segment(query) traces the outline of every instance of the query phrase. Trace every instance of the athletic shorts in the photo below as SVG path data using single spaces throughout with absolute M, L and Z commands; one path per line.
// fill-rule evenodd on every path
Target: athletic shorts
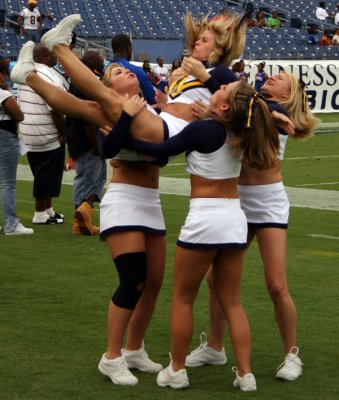
M 159 190 L 142 187 L 128 184 L 118 183 L 111 183 L 108 188 L 100 204 L 100 239 L 104 239 L 107 235 L 115 232 L 140 231 L 156 235 L 165 235 L 166 231 L 160 201 Z
M 245 215 L 240 206 L 240 199 L 210 198 L 196 198 L 190 200 L 189 212 L 184 225 L 181 230 L 177 243 L 180 247 L 196 249 L 211 249 L 234 248 L 247 248 L 247 223 Z
M 249 227 L 257 228 L 274 227 L 286 229 L 288 225 L 289 211 L 289 201 L 282 181 L 277 183 L 264 185 L 238 185 L 238 188 L 240 195 L 241 206 L 246 215 Z
M 27 156 L 32 173 L 34 177 L 33 190 L 33 197 L 38 198 L 59 197 L 61 189 L 61 186 L 64 168 L 65 154 L 65 147 L 63 146 L 53 150 L 42 152 L 28 152 Z

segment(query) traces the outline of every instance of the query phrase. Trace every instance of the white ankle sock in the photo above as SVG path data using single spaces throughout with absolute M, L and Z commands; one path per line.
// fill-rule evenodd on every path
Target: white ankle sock
M 45 211 L 50 217 L 54 217 L 55 216 L 55 212 L 53 208 L 54 207 L 51 207 L 45 210 Z

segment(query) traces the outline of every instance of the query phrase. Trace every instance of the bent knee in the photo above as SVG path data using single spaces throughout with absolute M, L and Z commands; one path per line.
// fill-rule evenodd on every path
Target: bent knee
M 283 283 L 277 282 L 273 282 L 269 284 L 268 283 L 267 287 L 269 294 L 272 299 L 279 299 L 284 297 L 289 296 L 288 290 L 286 285 Z

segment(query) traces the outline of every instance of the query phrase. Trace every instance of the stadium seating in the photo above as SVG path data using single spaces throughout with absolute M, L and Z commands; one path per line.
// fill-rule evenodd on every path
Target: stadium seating
M 318 50 L 313 46 L 307 45 L 307 24 L 318 23 L 320 30 L 335 28 L 328 22 L 322 24 L 315 20 L 315 10 L 318 4 L 318 0 L 256 0 L 252 1 L 238 0 L 170 0 L 98 0 L 94 2 L 89 2 L 85 0 L 47 0 L 39 3 L 39 10 L 43 12 L 47 11 L 53 14 L 57 21 L 69 14 L 78 13 L 82 15 L 83 21 L 76 31 L 79 36 L 103 43 L 115 33 L 123 32 L 128 34 L 134 39 L 145 39 L 162 40 L 175 39 L 180 41 L 184 40 L 183 13 L 189 11 L 196 16 L 208 13 L 215 16 L 221 8 L 227 6 L 229 14 L 235 12 L 239 13 L 244 9 L 253 8 L 254 14 L 258 10 L 263 10 L 268 16 L 274 8 L 285 21 L 283 28 L 275 30 L 269 29 L 249 29 L 244 58 L 268 59 L 287 58 L 299 58 L 314 59 L 318 57 L 326 58 L 333 58 L 338 52 L 336 48 Z M 4 25 L 7 32 L 1 32 L 1 39 L 2 47 L 6 46 L 6 53 L 9 49 L 13 59 L 17 56 L 17 50 L 24 40 L 13 28 L 13 24 L 8 23 Z M 7 21 L 17 18 L 17 14 L 26 4 L 26 0 L 0 0 L 0 10 L 7 10 Z M 329 12 L 334 12 L 337 0 L 326 1 L 326 5 Z

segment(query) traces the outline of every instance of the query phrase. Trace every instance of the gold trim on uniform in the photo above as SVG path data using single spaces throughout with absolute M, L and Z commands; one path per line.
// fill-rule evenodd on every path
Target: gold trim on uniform
M 173 99 L 180 95 L 182 92 L 199 87 L 204 87 L 204 84 L 198 80 L 197 79 L 193 80 L 187 82 L 187 76 L 179 80 L 174 81 L 170 86 L 168 91 L 168 95 Z

